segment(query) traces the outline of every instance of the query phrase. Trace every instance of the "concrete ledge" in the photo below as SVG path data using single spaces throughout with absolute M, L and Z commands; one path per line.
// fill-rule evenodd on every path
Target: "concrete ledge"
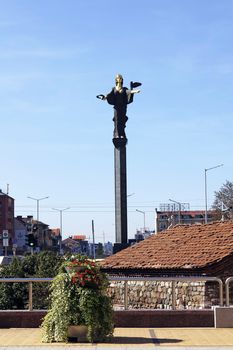
M 214 318 L 215 328 L 233 328 L 233 307 L 214 307 Z
M 115 327 L 157 327 L 214 327 L 214 310 L 179 310 L 175 311 L 171 310 L 120 310 L 114 312 L 114 321 Z M 0 328 L 36 328 L 40 326 L 43 318 L 46 314 L 46 311 L 4 311 L 0 311 Z
M 214 327 L 214 314 L 213 310 L 128 310 L 126 311 L 115 311 L 115 323 L 116 327 Z
M 0 328 L 37 328 L 41 325 L 43 317 L 45 316 L 47 312 L 45 311 L 28 311 L 24 310 L 20 311 L 9 310 L 5 311 L 4 310 L 0 310 Z

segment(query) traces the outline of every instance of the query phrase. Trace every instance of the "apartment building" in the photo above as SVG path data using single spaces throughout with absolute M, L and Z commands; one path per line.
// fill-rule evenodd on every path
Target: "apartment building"
M 203 210 L 195 210 L 173 211 L 158 211 L 156 208 L 155 215 L 155 233 L 157 233 L 163 231 L 180 224 L 182 225 L 186 225 L 201 224 L 205 223 L 205 211 Z M 209 223 L 213 222 L 219 219 L 219 214 L 212 210 L 207 212 L 208 223 Z

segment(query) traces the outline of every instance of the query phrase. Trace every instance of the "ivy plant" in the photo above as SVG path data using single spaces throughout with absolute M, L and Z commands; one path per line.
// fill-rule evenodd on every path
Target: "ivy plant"
M 101 272 L 97 264 L 83 257 L 77 256 L 64 263 L 59 273 L 54 279 L 51 285 L 51 306 L 42 323 L 42 342 L 68 342 L 68 327 L 71 325 L 83 325 L 87 326 L 88 330 L 87 338 L 89 342 L 104 341 L 113 335 L 113 310 L 111 298 L 107 294 L 107 290 L 108 282 L 105 274 Z M 83 269 L 77 269 L 81 267 Z

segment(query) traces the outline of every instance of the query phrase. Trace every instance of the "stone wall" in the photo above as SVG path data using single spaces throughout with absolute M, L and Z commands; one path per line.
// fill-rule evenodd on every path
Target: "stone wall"
M 128 281 L 128 309 L 172 309 L 172 282 L 154 281 Z M 219 301 L 219 297 L 218 296 L 219 292 L 217 283 L 211 283 L 211 294 L 206 293 L 205 282 L 175 282 L 175 308 L 179 310 L 184 309 L 198 309 L 209 308 L 213 305 L 218 305 Z M 124 284 L 123 280 L 118 282 L 111 282 L 109 289 L 109 293 L 113 299 L 116 308 L 123 308 L 124 304 Z

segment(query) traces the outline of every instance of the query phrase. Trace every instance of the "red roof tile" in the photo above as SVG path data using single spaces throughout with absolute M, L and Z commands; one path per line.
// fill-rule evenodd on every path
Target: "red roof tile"
M 131 247 L 125 249 L 105 259 L 102 265 L 104 269 L 152 269 L 179 269 L 202 268 L 222 260 L 226 257 L 233 254 L 233 221 L 228 221 L 202 225 L 181 225 L 154 235 L 143 241 Z

